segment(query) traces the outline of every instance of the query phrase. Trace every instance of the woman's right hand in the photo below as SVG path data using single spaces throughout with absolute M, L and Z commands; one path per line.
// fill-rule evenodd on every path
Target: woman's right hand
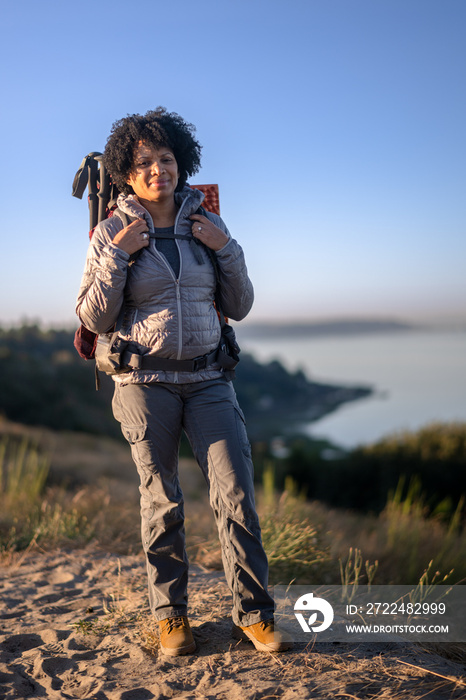
M 148 227 L 146 221 L 142 218 L 133 222 L 127 227 L 124 228 L 114 237 L 113 242 L 116 246 L 130 255 L 145 247 L 149 246 L 150 239 L 148 233 Z

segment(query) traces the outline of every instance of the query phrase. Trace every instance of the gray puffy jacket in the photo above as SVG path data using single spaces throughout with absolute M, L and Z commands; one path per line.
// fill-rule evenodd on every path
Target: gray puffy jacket
M 95 333 L 108 332 L 117 321 L 124 303 L 124 314 L 119 335 L 130 342 L 136 352 L 166 358 L 187 360 L 209 353 L 217 347 L 220 339 L 220 326 L 217 313 L 213 305 L 216 283 L 213 266 L 206 252 L 199 246 L 203 261 L 201 265 L 194 255 L 189 240 L 176 240 L 180 257 L 180 272 L 177 280 L 168 260 L 156 249 L 155 239 L 151 237 L 149 247 L 144 248 L 135 262 L 129 266 L 130 256 L 112 243 L 113 238 L 125 226 L 117 211 L 113 216 L 96 226 L 89 248 L 83 277 L 78 297 L 76 311 L 82 324 Z M 220 276 L 220 295 L 223 313 L 237 322 L 247 315 L 253 303 L 253 288 L 248 276 L 242 249 L 230 235 L 221 217 L 209 212 L 207 217 L 230 237 L 228 243 L 216 253 Z M 177 372 L 138 370 L 114 376 L 114 380 L 121 383 L 140 383 L 154 381 L 188 383 L 212 379 L 222 376 L 221 368 L 215 364 L 196 372 Z M 175 198 L 179 207 L 175 223 L 175 234 L 191 234 L 192 222 L 188 217 L 196 212 L 204 198 L 203 194 L 186 186 Z M 152 218 L 133 195 L 126 196 L 120 195 L 117 207 L 130 216 L 145 218 L 150 232 L 154 230 Z

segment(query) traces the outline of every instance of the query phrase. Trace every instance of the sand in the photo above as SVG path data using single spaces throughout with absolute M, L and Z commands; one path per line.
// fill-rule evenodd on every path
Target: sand
M 330 698 L 334 699 L 363 698 L 455 699 L 466 698 L 465 665 L 412 644 L 377 645 L 307 644 L 280 655 L 257 652 L 249 642 L 239 642 L 231 638 L 230 596 L 222 573 L 192 566 L 190 578 L 190 615 L 198 648 L 194 655 L 172 658 L 160 654 L 155 626 L 147 609 L 145 571 L 143 555 L 119 556 L 90 546 L 85 549 L 45 552 L 35 547 L 3 563 L 0 573 L 0 698 L 94 698 L 98 700 L 141 700 L 175 698 L 182 700 L 226 699 L 231 700 Z

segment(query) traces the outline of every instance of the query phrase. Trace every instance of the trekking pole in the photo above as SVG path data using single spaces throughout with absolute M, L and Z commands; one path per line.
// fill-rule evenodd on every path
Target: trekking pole
M 103 155 L 96 155 L 95 160 L 99 162 L 98 181 L 99 185 L 98 198 L 98 223 L 107 217 L 107 209 L 110 198 L 110 191 L 111 189 L 110 178 L 103 164 Z
M 102 155 L 97 152 L 91 152 L 88 157 L 88 196 L 90 220 L 90 231 L 93 230 L 99 221 L 98 214 L 98 167 L 96 157 Z
M 73 180 L 72 192 L 72 196 L 82 199 L 86 187 L 88 187 L 89 217 L 90 215 L 90 233 L 94 229 L 98 222 L 97 199 L 98 186 L 97 179 L 98 174 L 97 167 L 96 156 L 101 156 L 100 152 L 90 152 L 83 160 Z

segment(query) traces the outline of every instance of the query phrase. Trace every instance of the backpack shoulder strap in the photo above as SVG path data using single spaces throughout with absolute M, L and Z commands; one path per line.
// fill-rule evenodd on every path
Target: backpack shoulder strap
M 222 330 L 223 330 L 227 322 L 221 307 L 220 296 L 220 276 L 218 260 L 214 251 L 199 240 L 193 237 L 193 239 L 197 245 L 202 247 L 206 252 L 214 269 L 216 281 L 215 300 L 215 306 L 217 310 Z M 195 213 L 208 217 L 208 213 L 201 205 Z
M 118 212 L 118 216 L 121 220 L 124 228 L 128 226 L 133 222 L 137 220 L 137 217 L 130 216 L 125 212 L 123 212 L 120 208 L 116 208 L 112 215 L 115 215 L 115 212 Z M 136 261 L 143 249 L 141 249 L 130 255 L 129 264 L 130 266 Z
M 137 217 L 132 217 L 127 214 L 120 209 L 118 207 L 116 210 L 123 223 L 123 228 L 125 228 L 129 226 L 132 222 L 136 220 Z

